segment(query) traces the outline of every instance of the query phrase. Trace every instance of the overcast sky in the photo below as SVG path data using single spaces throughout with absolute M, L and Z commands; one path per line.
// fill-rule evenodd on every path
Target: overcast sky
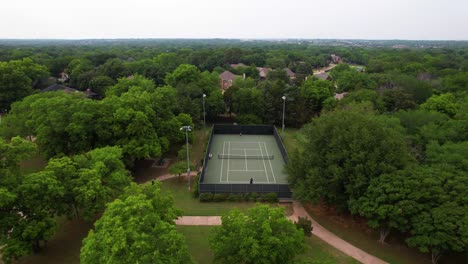
M 94 38 L 302 38 L 403 39 L 468 40 L 468 0 L 305 0 L 166 0 L 77 0 L 73 1 L 61 0 L 2 0 L 0 7 L 0 38 L 50 38 L 71 39 Z

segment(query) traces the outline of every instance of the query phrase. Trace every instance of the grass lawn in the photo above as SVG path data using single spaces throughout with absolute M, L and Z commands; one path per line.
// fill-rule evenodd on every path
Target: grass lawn
M 391 233 L 387 239 L 388 244 L 382 245 L 377 242 L 378 238 L 378 233 L 372 229 L 365 230 L 350 217 L 344 217 L 339 214 L 317 209 L 317 207 L 305 207 L 308 213 L 321 225 L 341 238 L 361 249 L 390 263 L 407 264 L 411 264 L 415 263 L 422 264 L 431 264 L 430 255 L 421 253 L 415 248 L 411 248 L 407 246 L 401 237 L 396 237 L 395 233 Z M 438 262 L 442 264 L 466 263 L 467 257 L 464 253 L 453 253 L 443 255 Z
M 64 263 L 71 264 L 80 264 L 79 256 L 83 238 L 86 237 L 93 224 L 82 221 L 75 220 L 69 221 L 65 218 L 60 218 L 57 223 L 58 227 L 57 231 L 54 237 L 48 242 L 47 247 L 43 248 L 39 253 L 30 255 L 19 260 L 17 264 L 60 264 Z
M 297 148 L 299 145 L 298 138 L 302 135 L 298 132 L 301 130 L 294 128 L 286 128 L 283 134 L 281 131 L 281 128 L 277 128 L 280 135 L 282 139 L 284 145 L 288 153 Z
M 192 194 L 188 190 L 188 185 L 187 181 L 185 177 L 175 178 L 167 180 L 162 182 L 162 190 L 173 195 L 175 207 L 182 210 L 182 215 L 193 216 L 213 216 L 225 214 L 235 207 L 242 211 L 246 211 L 249 208 L 253 207 L 256 204 L 252 202 L 222 202 L 216 203 L 214 202 L 202 203 L 197 199 L 193 198 Z
M 306 247 L 305 252 L 301 254 L 298 258 L 306 263 L 337 264 L 360 263 L 330 246 L 318 238 L 314 237 L 311 237 L 306 239 Z M 213 254 L 210 248 L 208 239 L 214 228 L 211 226 L 178 226 L 177 228 L 186 238 L 189 251 L 197 263 L 212 263 Z

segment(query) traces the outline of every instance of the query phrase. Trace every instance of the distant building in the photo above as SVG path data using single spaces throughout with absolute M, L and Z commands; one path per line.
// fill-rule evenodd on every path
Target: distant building
M 335 93 L 334 97 L 336 100 L 340 100 L 344 98 L 344 97 L 347 93 L 348 92 L 344 92 L 342 93 Z
M 291 80 L 292 80 L 296 79 L 296 75 L 292 70 L 288 68 L 284 68 L 283 70 L 286 71 L 287 74 Z
M 342 62 L 342 58 L 339 56 L 335 54 L 331 54 L 330 56 L 333 64 L 334 63 L 337 64 Z
M 266 79 L 268 75 L 268 73 L 273 69 L 269 68 L 261 67 L 256 67 L 257 71 L 258 69 L 260 79 Z
M 69 75 L 64 72 L 62 72 L 59 74 L 59 78 L 57 78 L 58 81 L 62 83 L 63 83 L 69 80 Z
M 221 80 L 221 87 L 223 93 L 226 89 L 227 89 L 232 86 L 234 80 L 241 76 L 236 75 L 229 71 L 224 71 L 224 72 L 219 75 L 219 76 Z
M 360 66 L 357 66 L 355 67 L 356 71 L 360 72 L 364 72 L 364 67 Z
M 328 74 L 324 72 L 319 72 L 321 73 L 317 73 L 313 75 L 319 79 L 324 80 L 331 80 L 331 78 Z
M 248 66 L 242 63 L 237 63 L 239 64 L 231 64 L 229 65 L 233 68 L 244 67 L 248 67 Z
M 48 92 L 59 91 L 63 91 L 67 93 L 83 93 L 83 92 L 73 88 L 58 84 L 54 84 L 40 91 L 43 92 Z M 88 98 L 99 98 L 99 95 L 93 92 L 89 89 L 88 89 L 84 92 Z

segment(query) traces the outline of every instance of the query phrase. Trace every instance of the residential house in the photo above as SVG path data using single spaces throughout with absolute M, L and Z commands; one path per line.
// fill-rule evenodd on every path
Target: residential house
M 234 80 L 241 76 L 236 75 L 229 71 L 225 71 L 219 75 L 221 80 L 221 87 L 223 94 L 225 90 L 232 86 Z
M 342 62 L 342 58 L 339 56 L 335 54 L 331 54 L 330 56 L 333 64 L 334 63 L 337 64 Z
M 268 73 L 273 69 L 269 68 L 261 67 L 256 67 L 257 71 L 258 69 L 260 79 L 266 79 L 268 75 Z
M 62 72 L 59 74 L 60 76 L 57 80 L 62 83 L 63 83 L 69 80 L 69 75 L 64 72 Z
M 244 67 L 248 67 L 248 66 L 242 63 L 237 63 L 239 64 L 231 64 L 229 65 L 233 68 Z
M 58 84 L 54 84 L 40 91 L 43 92 L 62 91 L 63 91 L 67 93 L 83 93 L 83 92 L 73 88 Z M 84 92 L 88 98 L 92 98 L 96 99 L 100 97 L 99 96 L 98 94 L 93 92 L 89 89 L 88 89 Z
M 325 72 L 320 72 L 313 75 L 319 79 L 324 80 L 330 80 L 328 81 L 332 80 L 330 76 Z
M 340 100 L 344 98 L 344 97 L 347 93 L 348 92 L 344 92 L 342 93 L 335 93 L 334 97 L 336 100 Z
M 288 68 L 285 68 L 282 70 L 286 71 L 287 74 L 290 79 L 292 80 L 296 79 L 296 75 L 292 70 Z

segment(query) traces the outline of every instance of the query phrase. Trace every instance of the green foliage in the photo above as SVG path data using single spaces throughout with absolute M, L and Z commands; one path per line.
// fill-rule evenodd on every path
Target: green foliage
M 172 197 L 161 194 L 160 183 L 152 185 L 131 185 L 120 198 L 109 204 L 102 217 L 95 223 L 95 227 L 83 241 L 79 260 L 83 263 L 188 263 L 193 263 L 186 245 L 184 237 L 176 230 L 174 221 L 179 214 L 173 207 Z
M 227 200 L 229 194 L 225 193 L 215 193 L 213 196 L 213 202 L 222 202 Z
M 264 113 L 263 107 L 264 105 L 264 99 L 262 91 L 260 90 L 248 88 L 241 88 L 235 92 L 232 96 L 232 110 L 240 115 L 251 114 L 256 115 L 260 118 L 262 118 Z
M 196 177 L 194 179 L 194 185 L 192 189 L 192 194 L 193 198 L 198 198 L 200 196 L 199 189 L 199 182 L 201 174 L 202 173 L 198 173 Z
M 187 64 L 183 64 L 179 66 L 174 70 L 174 71 L 166 76 L 165 80 L 167 84 L 173 87 L 177 87 L 180 85 L 188 84 L 197 81 L 200 77 L 200 72 L 196 66 Z
M 446 93 L 448 94 L 435 95 L 429 98 L 426 102 L 421 105 L 421 108 L 430 111 L 437 111 L 446 114 L 451 117 L 452 117 L 456 114 L 457 110 L 457 105 L 455 101 L 455 97 L 450 93 Z
M 303 217 L 299 216 L 298 219 L 298 221 L 294 223 L 298 229 L 303 231 L 305 236 L 311 237 L 313 228 L 312 225 L 312 221 L 306 217 Z
M 298 198 L 311 201 L 317 201 L 321 200 L 344 209 L 356 199 L 363 195 L 372 179 L 386 173 L 390 173 L 404 167 L 410 159 L 402 130 L 396 119 L 381 116 L 377 116 L 364 110 L 356 109 L 348 109 L 336 111 L 323 115 L 304 127 L 299 148 L 291 154 L 287 167 L 295 193 Z
M 238 115 L 236 119 L 239 124 L 262 124 L 262 120 L 257 116 L 253 114 L 244 114 L 242 115 Z
M 30 58 L 26 58 L 21 60 L 14 60 L 7 62 L 0 62 L 0 111 L 8 110 L 12 103 L 29 95 L 33 92 L 33 83 L 41 78 L 46 77 L 48 73 L 46 67 L 35 63 Z
M 261 195 L 261 199 L 265 202 L 274 203 L 278 202 L 278 198 L 277 194 L 272 192 L 273 193 L 266 193 Z
M 304 247 L 304 236 L 303 232 L 297 229 L 284 215 L 282 208 L 271 208 L 265 205 L 259 205 L 249 210 L 246 215 L 235 209 L 226 215 L 222 216 L 222 226 L 216 228 L 214 233 L 210 239 L 210 245 L 214 252 L 215 258 L 215 262 L 220 263 L 292 263 L 294 256 L 301 252 Z
M 120 96 L 124 93 L 128 92 L 130 89 L 134 88 L 138 90 L 139 92 L 143 92 L 145 91 L 150 93 L 154 92 L 155 88 L 155 85 L 153 81 L 146 78 L 140 75 L 137 74 L 130 78 L 125 77 L 121 78 L 119 78 L 117 84 L 113 86 L 106 90 L 106 96 Z
M 213 199 L 213 194 L 211 193 L 202 193 L 199 195 L 200 201 L 201 202 L 211 202 Z
M 169 167 L 169 173 L 180 176 L 185 173 L 187 173 L 187 161 L 185 160 L 181 160 L 173 164 Z M 191 171 L 195 170 L 194 169 L 193 165 L 191 163 L 190 166 Z
M 74 214 L 78 217 L 80 213 L 87 221 L 93 219 L 97 213 L 102 212 L 106 204 L 111 201 L 122 192 L 123 189 L 130 184 L 131 178 L 122 161 L 122 150 L 117 147 L 106 147 L 93 150 L 85 154 L 79 155 L 72 158 L 65 157 L 61 158 L 51 159 L 44 171 L 52 174 L 62 183 L 65 189 L 64 199 L 61 200 L 63 208 L 61 212 L 70 216 Z
M 102 96 L 104 96 L 105 95 L 108 88 L 114 86 L 115 84 L 114 80 L 111 78 L 107 76 L 97 76 L 90 80 L 89 84 L 89 88 L 94 92 Z

